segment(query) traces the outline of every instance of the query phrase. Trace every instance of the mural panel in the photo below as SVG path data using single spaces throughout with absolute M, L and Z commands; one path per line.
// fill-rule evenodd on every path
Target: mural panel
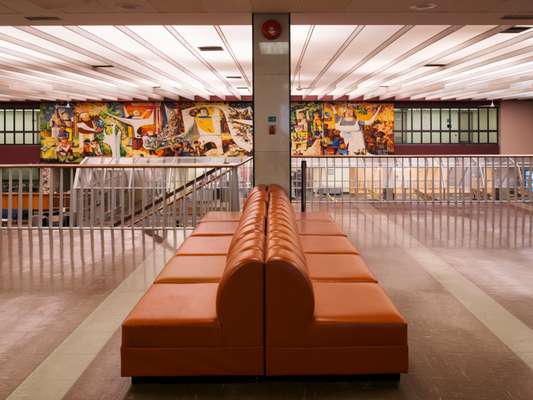
M 51 162 L 79 162 L 85 157 L 111 156 L 116 157 L 200 156 L 244 156 L 252 153 L 253 137 L 253 116 L 251 103 L 160 103 L 156 102 L 98 103 L 79 102 L 68 106 L 51 103 L 42 103 L 40 116 L 41 160 Z
M 394 120 L 394 104 L 354 103 L 341 102 L 334 103 L 310 102 L 312 103 L 294 103 L 291 107 L 291 139 L 293 155 L 340 155 L 387 154 L 394 154 L 393 128 Z

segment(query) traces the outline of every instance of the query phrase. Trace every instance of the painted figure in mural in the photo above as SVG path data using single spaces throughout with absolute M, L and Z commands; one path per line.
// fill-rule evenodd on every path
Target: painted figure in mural
M 83 145 L 82 152 L 84 156 L 92 155 L 93 149 L 91 145 L 91 141 L 89 139 L 85 139 L 83 142 Z
M 223 150 L 221 134 L 221 120 L 218 109 L 213 109 L 210 114 L 208 107 L 202 107 L 191 110 L 190 114 L 194 117 L 194 121 L 199 135 L 199 139 L 205 148 L 210 142 L 213 146 L 209 146 L 211 156 L 223 155 Z
M 347 146 L 349 155 L 364 154 L 366 147 L 362 129 L 362 127 L 372 125 L 379 114 L 381 110 L 381 105 L 368 120 L 360 121 L 357 116 L 354 109 L 351 107 L 346 107 L 343 114 L 337 116 L 335 123 L 336 127 L 342 135 Z
M 58 161 L 63 162 L 71 161 L 73 158 L 73 153 L 72 144 L 69 140 L 68 135 L 63 135 L 60 139 L 58 145 L 57 143 L 56 152 L 58 160 Z
M 91 118 L 90 114 L 86 112 L 79 113 L 79 120 L 77 123 L 77 129 L 79 134 L 85 135 L 89 135 L 92 141 L 94 135 L 102 132 L 102 128 L 95 122 L 93 118 Z
M 143 136 L 141 131 L 141 127 L 147 125 L 152 125 L 154 122 L 154 113 L 152 109 L 147 109 L 142 113 L 138 110 L 134 110 L 129 114 L 125 106 L 124 111 L 125 117 L 119 117 L 115 115 L 109 113 L 105 113 L 112 117 L 121 122 L 131 126 L 133 131 L 132 146 L 135 150 L 137 150 L 144 146 Z

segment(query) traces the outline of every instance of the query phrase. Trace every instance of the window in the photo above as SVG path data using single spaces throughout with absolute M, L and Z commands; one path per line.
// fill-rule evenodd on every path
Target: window
M 499 135 L 498 125 L 499 111 L 498 107 L 481 107 L 477 108 L 395 108 L 394 127 L 394 135 L 396 143 L 403 144 L 497 144 Z
M 0 108 L 0 145 L 23 144 L 40 144 L 38 120 L 40 109 L 30 108 Z

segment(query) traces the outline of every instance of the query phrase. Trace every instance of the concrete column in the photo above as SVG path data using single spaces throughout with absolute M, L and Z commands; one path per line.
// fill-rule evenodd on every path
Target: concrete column
M 289 14 L 253 14 L 253 80 L 254 114 L 254 150 L 255 184 L 268 184 L 275 183 L 280 185 L 289 191 L 290 181 L 290 131 L 289 127 L 290 107 L 290 18 Z M 264 22 L 271 19 L 278 21 L 281 25 L 281 34 L 276 40 L 268 40 L 264 37 L 261 29 Z M 275 125 L 275 134 L 270 134 L 270 125 Z

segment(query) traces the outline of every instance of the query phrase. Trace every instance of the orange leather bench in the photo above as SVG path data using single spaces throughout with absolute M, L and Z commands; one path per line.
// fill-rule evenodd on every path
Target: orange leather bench
M 264 233 L 267 205 L 267 192 L 265 186 L 257 186 L 251 191 L 244 204 L 242 217 L 240 222 L 224 221 L 206 221 L 202 219 L 191 235 L 178 249 L 176 255 L 167 264 L 156 279 L 155 283 L 195 283 L 218 282 L 223 274 L 228 253 L 234 238 L 234 233 L 239 225 L 241 234 L 258 230 Z M 235 229 L 229 232 L 227 227 L 235 224 Z
M 262 192 L 263 206 L 250 205 L 245 208 L 235 234 L 230 236 L 224 255 L 205 255 L 200 244 L 188 245 L 191 240 L 205 240 L 203 247 L 212 248 L 215 237 L 191 237 L 186 240 L 155 282 L 127 317 L 122 326 L 121 371 L 123 376 L 148 377 L 211 375 L 251 375 L 256 376 L 264 374 L 264 301 L 263 288 L 265 225 L 266 208 L 264 188 L 258 188 L 254 192 Z M 178 255 L 183 247 L 189 250 L 187 255 Z M 212 280 L 211 273 L 221 277 Z M 261 203 L 261 195 L 253 203 Z M 192 254 L 197 248 L 201 254 Z
M 340 375 L 363 374 L 397 374 L 407 372 L 408 364 L 407 323 L 378 284 L 353 246 L 343 236 L 307 236 L 299 234 L 296 228 L 296 221 L 289 199 L 282 189 L 269 187 L 270 194 L 268 211 L 265 277 L 266 341 L 266 375 Z
M 122 328 L 122 375 L 135 377 L 213 375 L 260 375 L 396 374 L 407 371 L 407 324 L 381 288 L 357 250 L 327 213 L 295 213 L 285 192 L 274 184 L 267 189 L 263 186 L 254 188 L 245 202 L 242 213 L 212 212 L 206 214 L 190 237 L 186 239 L 124 322 Z

